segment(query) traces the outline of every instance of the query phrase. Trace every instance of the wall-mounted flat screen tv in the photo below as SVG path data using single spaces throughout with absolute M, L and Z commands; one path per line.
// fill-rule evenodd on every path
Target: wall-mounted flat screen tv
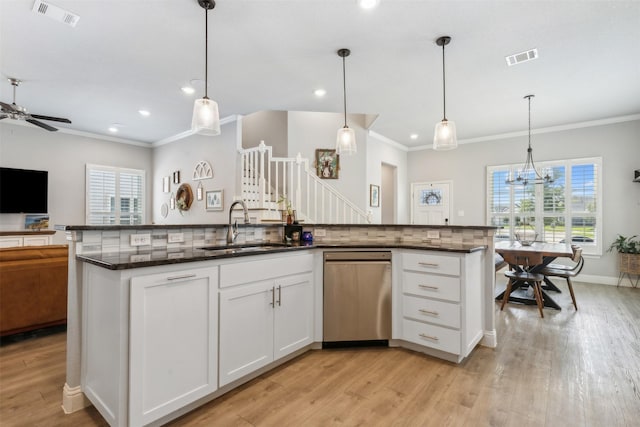
M 0 167 L 0 213 L 48 213 L 48 171 L 43 171 L 19 169 Z

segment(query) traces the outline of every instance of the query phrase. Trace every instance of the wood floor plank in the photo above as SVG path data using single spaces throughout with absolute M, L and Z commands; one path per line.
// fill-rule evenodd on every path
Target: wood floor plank
M 567 291 L 553 295 L 563 310 L 545 309 L 545 318 L 540 318 L 536 307 L 509 303 L 502 312 L 496 305 L 497 349 L 478 347 L 461 365 L 447 362 L 405 349 L 379 348 L 311 351 L 168 424 L 172 426 L 236 426 L 240 427 L 323 426 L 484 426 L 507 427 L 543 426 L 592 427 L 636 427 L 640 418 L 640 289 L 574 283 L 579 310 L 574 309 Z M 87 427 L 108 425 L 93 407 L 66 416 L 59 407 L 65 376 L 65 333 L 0 345 L 0 426 L 5 427 Z

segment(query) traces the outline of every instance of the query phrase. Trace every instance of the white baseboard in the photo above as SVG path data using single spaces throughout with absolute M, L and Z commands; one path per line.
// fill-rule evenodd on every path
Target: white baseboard
M 618 277 L 591 275 L 581 274 L 574 279 L 575 282 L 579 282 L 599 284 L 612 286 L 629 287 L 633 287 L 631 280 L 626 276 L 619 282 Z M 634 284 L 637 278 L 634 278 Z
M 497 336 L 495 328 L 494 330 L 486 331 L 485 329 L 484 334 L 482 340 L 480 341 L 480 345 L 491 348 L 496 348 L 497 346 Z
M 62 405 L 63 411 L 67 414 L 73 413 L 86 407 L 91 406 L 91 402 L 87 399 L 82 391 L 80 386 L 72 387 L 71 388 L 66 382 L 63 388 Z

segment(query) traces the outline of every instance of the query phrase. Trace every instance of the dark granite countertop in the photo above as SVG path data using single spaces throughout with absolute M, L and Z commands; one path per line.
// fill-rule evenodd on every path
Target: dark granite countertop
M 211 246 L 201 249 L 179 249 L 142 251 L 134 253 L 130 252 L 123 252 L 103 254 L 82 254 L 75 256 L 78 260 L 112 270 L 121 270 L 145 267 L 202 261 L 279 253 L 313 249 L 409 249 L 465 253 L 469 253 L 486 249 L 486 246 L 462 245 L 449 245 L 445 247 L 441 246 L 425 244 L 421 245 L 396 243 L 391 244 L 368 242 L 354 242 L 344 243 L 318 242 L 310 244 L 284 244 L 264 243 L 222 246 Z
M 229 224 L 157 224 L 135 225 L 62 225 L 56 224 L 54 227 L 56 231 L 93 231 L 102 230 L 106 231 L 113 230 L 131 230 L 146 229 L 150 230 L 157 229 L 173 229 L 204 228 L 211 227 L 216 228 L 227 227 Z M 462 229 L 495 230 L 500 227 L 480 225 L 428 225 L 406 224 L 298 224 L 305 228 L 366 228 L 387 227 L 400 228 L 409 227 L 443 229 L 441 228 Z M 275 223 L 240 224 L 241 227 L 283 227 L 283 223 L 277 222 Z
M 56 230 L 44 229 L 40 229 L 38 230 L 20 230 L 10 231 L 4 230 L 6 231 L 0 231 L 0 236 L 4 236 L 25 235 L 51 235 L 56 233 Z

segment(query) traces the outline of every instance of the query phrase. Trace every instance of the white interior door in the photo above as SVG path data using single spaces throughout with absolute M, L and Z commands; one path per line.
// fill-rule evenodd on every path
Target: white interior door
M 411 209 L 411 223 L 425 225 L 444 225 L 451 224 L 451 181 L 441 181 L 439 182 L 411 183 L 411 190 L 412 191 L 411 198 L 412 202 Z

